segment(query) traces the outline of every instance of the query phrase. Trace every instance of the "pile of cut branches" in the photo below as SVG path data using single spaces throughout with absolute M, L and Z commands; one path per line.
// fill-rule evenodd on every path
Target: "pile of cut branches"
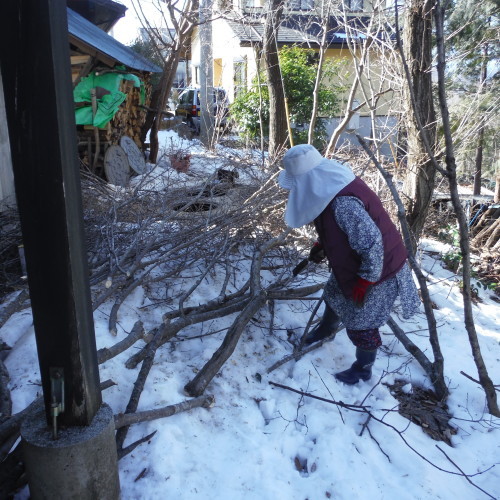
M 212 158 L 191 156 L 191 163 L 203 167 L 181 174 L 170 168 L 167 160 L 171 152 L 167 150 L 156 166 L 146 174 L 133 180 L 129 188 L 115 188 L 88 173 L 82 172 L 84 216 L 93 308 L 112 303 L 108 327 L 112 336 L 119 333 L 121 309 L 129 296 L 140 287 L 146 296 L 146 306 L 138 310 L 135 325 L 122 340 L 98 352 L 98 362 L 103 363 L 139 344 L 125 364 L 129 368 L 141 367 L 126 409 L 115 417 L 117 432 L 116 438 L 119 457 L 124 456 L 150 436 L 124 448 L 123 444 L 130 424 L 160 418 L 195 407 L 211 407 L 213 396 L 204 394 L 214 377 L 233 353 L 246 326 L 265 303 L 274 304 L 275 300 L 302 299 L 322 289 L 324 280 L 305 280 L 307 272 L 294 278 L 291 271 L 309 249 L 313 235 L 308 228 L 292 231 L 286 228 L 283 221 L 287 193 L 276 186 L 277 165 L 257 167 L 255 158 L 233 156 Z M 212 357 L 185 386 L 185 391 L 192 399 L 152 411 L 137 412 L 138 403 L 158 348 L 176 337 L 189 327 L 229 315 L 233 318 L 223 341 Z M 0 494 L 12 492 L 23 480 L 23 468 L 18 447 L 13 447 L 18 438 L 20 422 L 27 409 L 12 417 L 6 367 L 0 362 L 1 409 L 0 432 L 0 477 L 5 488 Z M 15 311 L 30 306 L 25 283 L 25 289 L 1 309 L 0 328 Z M 202 304 L 191 299 L 205 295 L 198 292 L 208 277 L 220 288 Z M 364 176 L 387 203 L 386 191 L 375 172 L 368 170 Z M 162 308 L 162 322 L 150 325 L 148 312 L 151 308 Z M 404 343 L 404 331 L 395 335 L 411 350 L 411 342 Z M 8 346 L 3 346 L 1 359 L 8 357 Z M 429 363 L 419 358 L 425 370 Z M 355 171 L 364 170 L 367 165 L 360 165 Z
M 117 449 L 120 459 L 151 435 L 124 448 L 123 444 L 130 424 L 160 418 L 195 407 L 211 407 L 214 396 L 204 394 L 209 383 L 233 352 L 243 331 L 256 312 L 268 301 L 305 297 L 321 289 L 322 283 L 307 285 L 292 275 L 292 269 L 303 256 L 296 247 L 308 248 L 310 242 L 303 233 L 292 236 L 282 223 L 286 194 L 276 186 L 274 172 L 277 168 L 256 169 L 254 161 L 233 156 L 224 160 L 224 169 L 220 170 L 221 158 L 204 159 L 204 174 L 197 174 L 195 169 L 182 176 L 161 161 L 149 173 L 134 180 L 129 188 L 116 188 L 87 173 L 82 173 L 82 191 L 91 288 L 94 310 L 106 303 L 112 303 L 108 330 L 116 336 L 119 331 L 121 308 L 129 295 L 141 287 L 149 301 L 147 306 L 165 309 L 162 322 L 145 330 L 141 310 L 137 310 L 137 321 L 128 335 L 114 345 L 97 353 L 100 364 L 136 345 L 140 345 L 126 363 L 129 368 L 142 364 L 126 410 L 115 416 Z M 160 410 L 137 412 L 137 406 L 157 349 L 191 325 L 236 314 L 220 347 L 184 389 L 193 399 L 172 404 Z M 21 420 L 29 408 L 12 416 L 6 366 L 1 362 L 2 416 L 0 423 L 0 475 L 3 487 L 0 496 L 9 494 L 25 482 L 18 441 Z M 204 303 L 193 303 L 191 298 L 207 277 L 216 278 L 221 289 Z M 0 326 L 14 313 L 29 306 L 28 296 L 20 293 L 3 308 Z M 7 345 L 2 360 L 8 357 Z
M 7 294 L 25 286 L 26 282 L 22 278 L 23 274 L 21 266 L 20 253 L 22 242 L 21 230 L 19 218 L 17 210 L 12 208 L 0 210 L 0 299 Z

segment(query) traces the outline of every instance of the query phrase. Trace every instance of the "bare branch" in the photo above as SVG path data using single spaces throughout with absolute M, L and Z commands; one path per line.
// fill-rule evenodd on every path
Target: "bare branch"
M 8 371 L 5 365 L 0 358 L 0 419 L 11 416 L 12 408 L 12 403 L 10 391 L 8 385 L 10 379 Z
M 162 332 L 160 329 L 148 346 L 146 354 L 136 381 L 128 404 L 125 413 L 134 413 L 137 409 L 140 397 L 145 385 L 146 379 L 153 364 L 154 357 L 156 353 L 156 350 L 162 338 Z M 118 450 L 122 449 L 128 430 L 128 426 L 122 426 L 116 434 L 116 442 Z
M 480 381 L 475 379 L 469 375 L 462 371 L 460 371 L 461 374 L 470 380 L 480 385 L 481 385 Z M 498 391 L 500 391 L 500 385 L 494 385 L 495 389 Z
M 363 148 L 384 178 L 389 188 L 398 208 L 398 219 L 400 223 L 406 248 L 408 252 L 408 261 L 418 280 L 429 327 L 430 341 L 433 350 L 434 358 L 434 363 L 429 362 L 424 354 L 416 348 L 409 339 L 405 339 L 405 347 L 407 346 L 416 354 L 416 358 L 429 376 L 435 388 L 436 392 L 441 399 L 445 399 L 448 393 L 448 389 L 444 379 L 443 369 L 444 359 L 440 348 L 437 330 L 437 326 L 428 289 L 426 280 L 415 258 L 412 245 L 411 234 L 405 215 L 405 210 L 402 201 L 389 173 L 385 170 L 369 148 L 363 138 L 358 133 L 356 137 Z M 402 339 L 404 334 L 401 329 L 395 331 Z M 397 325 L 390 319 L 392 327 Z
M 444 469 L 433 463 L 409 443 L 405 436 L 403 431 L 398 430 L 395 426 L 386 422 L 381 418 L 377 417 L 369 407 L 362 405 L 350 405 L 343 402 L 320 397 L 285 385 L 269 381 L 269 384 L 298 394 L 302 397 L 307 397 L 331 404 L 337 405 L 338 407 L 358 413 L 366 413 L 370 419 L 392 430 L 397 434 L 407 447 L 423 460 L 433 467 L 438 470 L 452 475 L 461 476 L 469 478 L 487 471 L 483 471 L 475 474 L 465 474 L 459 467 L 460 473 Z M 489 470 L 493 467 L 491 467 L 486 470 Z
M 130 453 L 141 444 L 148 441 L 155 435 L 157 431 L 154 431 L 148 435 L 136 441 L 128 446 L 124 448 L 121 448 L 117 450 L 118 460 L 122 459 L 123 458 Z
M 21 290 L 14 300 L 11 301 L 2 311 L 0 315 L 0 329 L 4 325 L 13 314 L 26 307 L 26 302 L 29 298 L 29 292 L 26 290 Z
M 446 7 L 438 0 L 436 6 L 436 33 L 437 55 L 438 93 L 445 143 L 445 160 L 453 206 L 457 217 L 460 235 L 460 246 L 462 254 L 463 276 L 463 294 L 465 327 L 467 331 L 474 360 L 477 367 L 480 381 L 485 392 L 489 410 L 492 415 L 500 416 L 500 409 L 498 405 L 495 389 L 487 371 L 482 355 L 475 327 L 471 296 L 471 265 L 468 226 L 464 211 L 459 198 L 454 151 L 454 147 L 445 88 L 445 72 L 446 58 L 444 42 L 444 16 Z
M 306 354 L 320 347 L 325 343 L 329 341 L 334 339 L 337 333 L 345 328 L 342 326 L 337 330 L 329 336 L 309 346 L 302 350 L 293 353 L 285 357 L 278 361 L 268 368 L 266 372 L 270 373 L 279 367 L 288 362 L 292 360 L 297 360 Z
M 101 364 L 105 362 L 123 352 L 133 345 L 136 342 L 140 339 L 144 337 L 144 330 L 143 325 L 141 321 L 137 321 L 128 335 L 121 341 L 115 344 L 109 348 L 104 348 L 100 349 L 97 353 L 98 363 Z
M 271 381 L 267 382 L 273 386 L 293 392 L 303 397 L 307 397 L 338 406 L 342 408 L 348 409 L 356 412 L 367 413 L 367 407 L 360 405 L 353 405 L 345 403 L 341 401 L 330 400 L 322 397 L 299 390 L 293 388 L 282 384 Z
M 133 413 L 121 413 L 115 416 L 115 428 L 119 429 L 125 426 L 129 426 L 138 423 L 145 422 L 167 417 L 199 407 L 206 408 L 211 408 L 215 403 L 215 399 L 213 395 L 205 395 L 188 400 L 176 404 L 150 410 Z
M 465 473 L 463 471 L 446 453 L 445 451 L 441 449 L 437 444 L 436 448 L 448 459 L 450 463 L 456 467 L 464 478 L 473 486 L 478 489 L 486 495 L 493 500 L 496 500 L 496 497 L 495 497 L 484 490 L 470 480 L 469 476 Z

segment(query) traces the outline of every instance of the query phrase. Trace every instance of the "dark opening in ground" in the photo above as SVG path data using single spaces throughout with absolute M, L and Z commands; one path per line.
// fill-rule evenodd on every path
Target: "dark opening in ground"
M 224 196 L 228 190 L 228 186 L 207 186 L 202 191 L 199 189 L 194 189 L 188 192 L 188 196 L 194 197 L 196 196 L 205 197 L 217 197 Z
M 201 201 L 199 201 L 189 205 L 185 208 L 185 203 L 175 205 L 172 209 L 176 211 L 191 212 L 202 212 L 216 209 L 217 205 L 213 203 Z

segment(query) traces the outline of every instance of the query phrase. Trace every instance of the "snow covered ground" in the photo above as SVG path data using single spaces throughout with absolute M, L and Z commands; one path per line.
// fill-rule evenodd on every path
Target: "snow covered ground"
M 457 433 L 451 437 L 452 447 L 432 439 L 419 427 L 397 413 L 397 402 L 385 384 L 404 379 L 407 392 L 414 386 L 430 387 L 425 373 L 385 326 L 382 330 L 384 345 L 377 359 L 372 380 L 350 387 L 336 381 L 332 374 L 351 365 L 354 349 L 344 332 L 319 349 L 268 374 L 266 369 L 293 350 L 287 339 L 287 328 L 300 335 L 308 320 L 313 302 L 276 301 L 273 329 L 270 333 L 271 314 L 265 306 L 246 329 L 232 357 L 209 385 L 206 393 L 215 395 L 215 405 L 209 409 L 198 408 L 160 420 L 131 426 L 125 445 L 156 431 L 154 437 L 119 462 L 122 499 L 314 500 L 325 499 L 421 499 L 468 500 L 500 497 L 500 420 L 488 415 L 481 386 L 462 375 L 462 371 L 477 379 L 477 373 L 463 322 L 462 301 L 457 277 L 443 267 L 438 255 L 446 249 L 437 241 L 423 240 L 420 251 L 421 266 L 428 277 L 445 364 L 445 376 L 450 389 L 449 410 Z M 188 399 L 183 389 L 218 348 L 233 317 L 182 330 L 181 335 L 159 349 L 139 405 L 139 410 L 153 409 Z M 24 409 L 41 391 L 32 319 L 29 310 L 14 315 L 0 330 L 0 338 L 13 348 L 5 362 L 10 374 L 14 413 Z M 141 313 L 146 327 L 160 324 L 164 308 L 143 308 L 149 302 L 143 290 L 138 289 L 120 310 L 118 337 L 110 335 L 107 322 L 112 303 L 106 303 L 95 312 L 95 329 L 98 349 L 112 345 L 126 336 Z M 478 287 L 481 300 L 474 308 L 475 321 L 484 360 L 494 383 L 500 383 L 500 314 L 491 292 Z M 104 391 L 102 396 L 116 414 L 124 411 L 140 366 L 130 371 L 123 364 L 131 356 L 130 350 L 100 366 L 100 380 L 112 379 L 118 384 Z M 432 358 L 423 311 L 407 322 L 394 315 L 402 329 Z M 371 420 L 367 425 L 367 415 L 273 386 L 271 381 L 330 400 L 369 406 L 372 413 L 387 425 Z M 190 304 L 202 303 L 218 295 L 219 289 L 209 276 L 205 286 L 190 297 Z M 162 141 L 176 141 L 175 133 L 162 132 Z M 15 497 L 22 500 L 30 497 L 27 487 Z M 210 330 L 220 333 L 199 337 Z

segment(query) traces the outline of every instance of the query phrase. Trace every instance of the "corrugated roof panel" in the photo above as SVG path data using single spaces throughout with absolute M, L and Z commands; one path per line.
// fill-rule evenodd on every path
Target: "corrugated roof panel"
M 149 72 L 158 73 L 162 71 L 162 69 L 128 47 L 122 44 L 75 12 L 69 8 L 67 9 L 68 23 L 68 29 L 69 33 L 86 44 L 107 55 L 118 62 L 132 69 Z

